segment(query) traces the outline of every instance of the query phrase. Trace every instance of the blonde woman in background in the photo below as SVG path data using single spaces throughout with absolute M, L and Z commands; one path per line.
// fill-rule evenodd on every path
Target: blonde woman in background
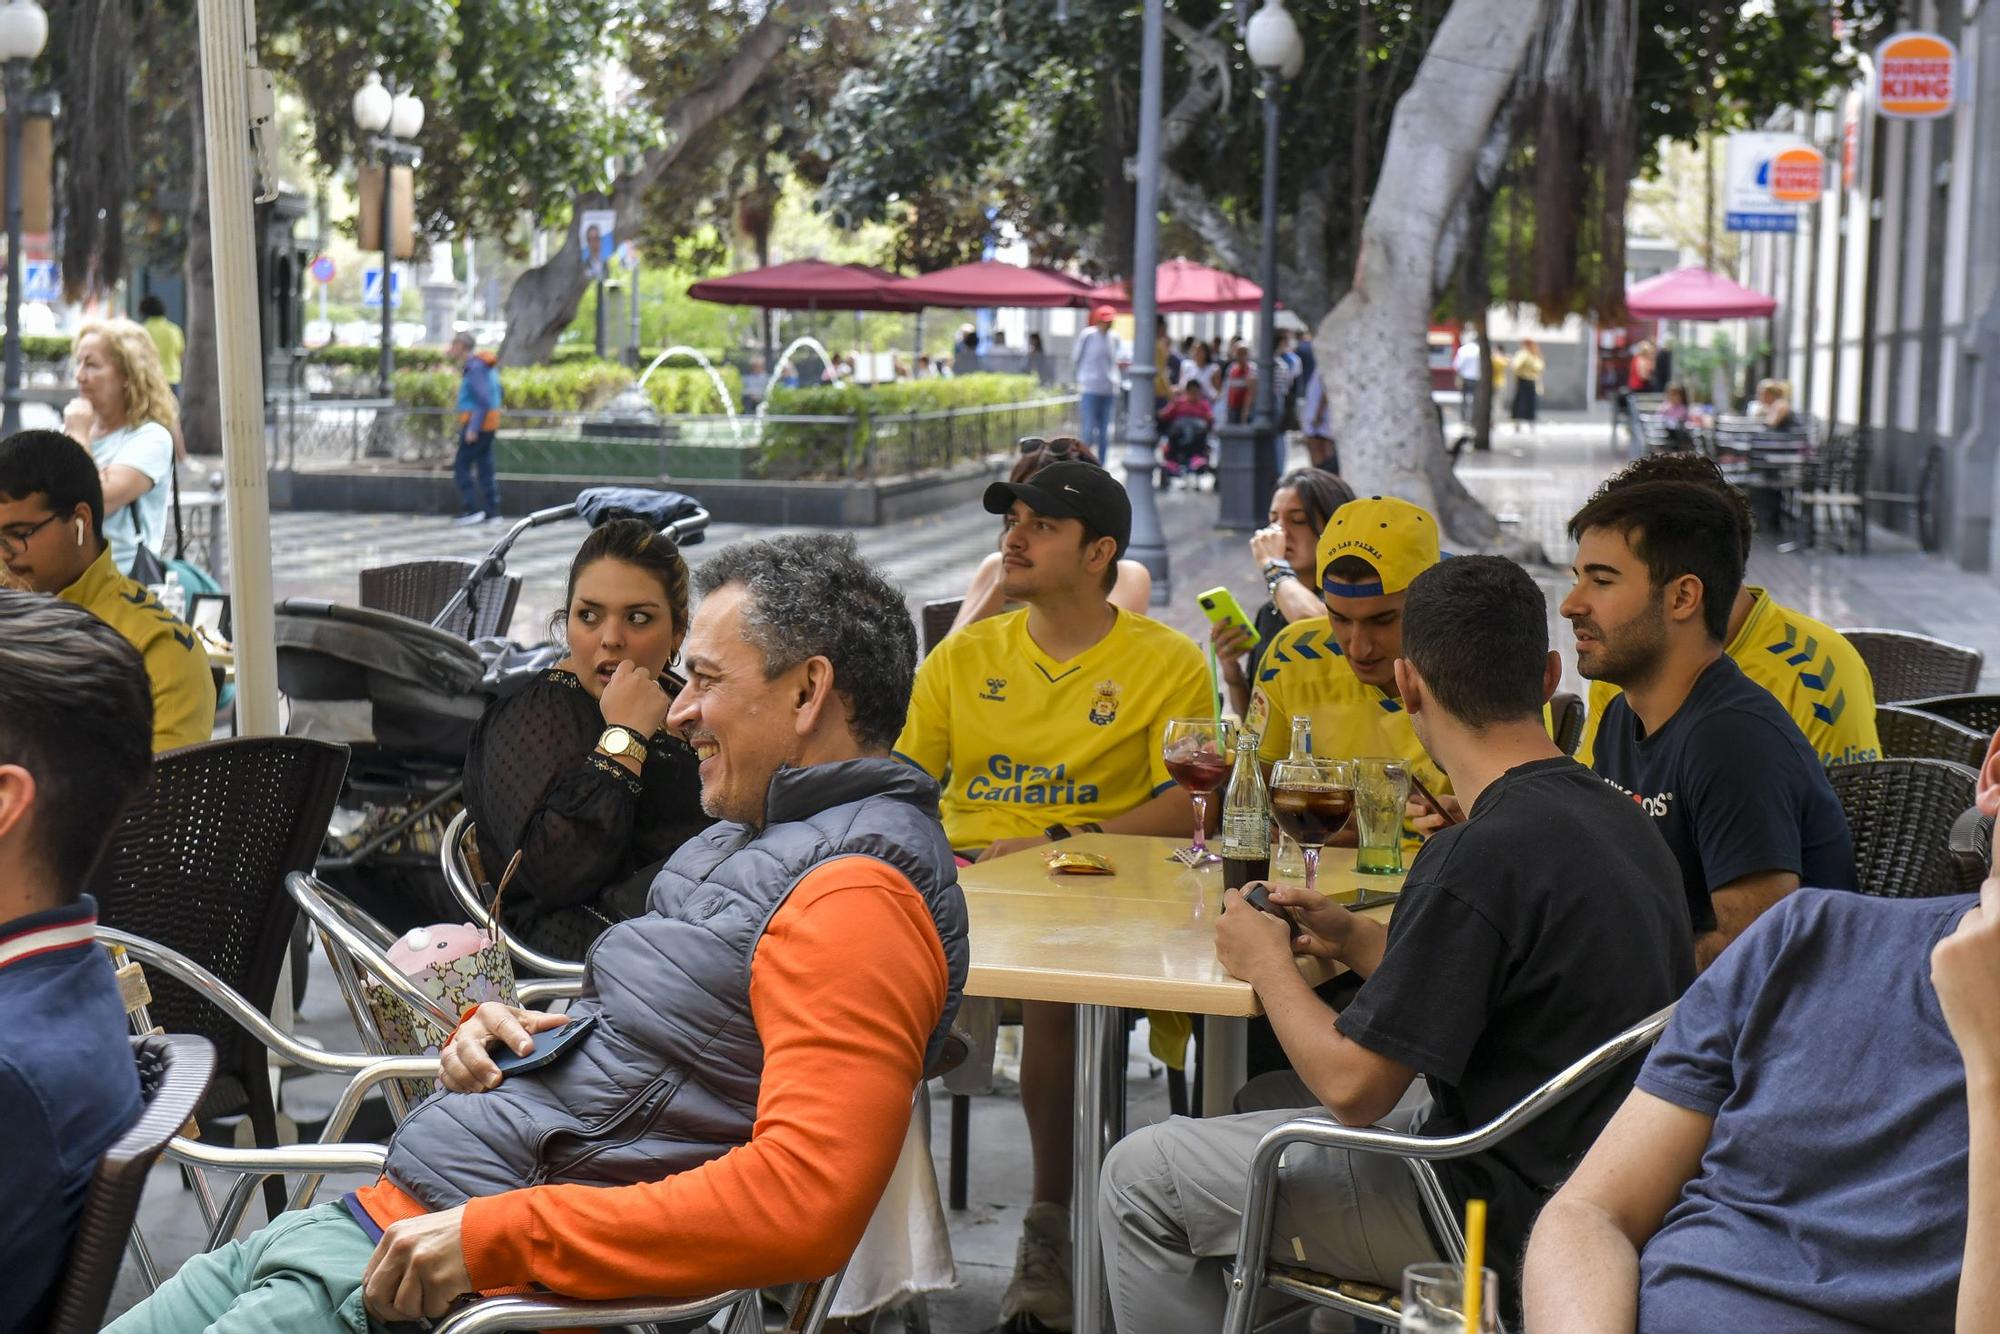
M 169 474 L 175 460 L 178 426 L 177 402 L 164 376 L 154 342 L 143 326 L 125 318 L 85 322 L 72 341 L 72 360 L 78 396 L 64 406 L 64 432 L 88 448 L 99 470 L 104 496 L 103 534 L 111 546 L 113 565 L 122 574 L 130 571 L 137 546 L 142 539 L 157 551 L 163 546 Z
M 1535 338 L 1524 338 L 1510 363 L 1513 382 L 1511 417 L 1513 429 L 1517 431 L 1525 424 L 1531 432 L 1534 428 L 1537 418 L 1539 394 L 1545 363 Z

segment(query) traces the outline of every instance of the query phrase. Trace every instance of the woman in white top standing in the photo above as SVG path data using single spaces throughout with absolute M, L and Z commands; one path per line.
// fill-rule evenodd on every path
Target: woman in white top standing
M 104 534 L 111 547 L 113 563 L 122 574 L 130 571 L 137 545 L 142 539 L 157 552 L 164 550 L 168 480 L 176 452 L 177 407 L 150 336 L 140 324 L 121 318 L 85 322 L 72 341 L 72 360 L 78 396 L 64 407 L 64 432 L 88 447 L 99 469 L 104 493 Z

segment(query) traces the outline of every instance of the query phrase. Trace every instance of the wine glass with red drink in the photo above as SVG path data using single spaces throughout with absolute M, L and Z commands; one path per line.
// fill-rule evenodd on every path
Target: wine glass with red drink
M 1346 825 L 1354 806 L 1354 781 L 1351 766 L 1333 761 L 1309 758 L 1281 761 L 1273 767 L 1270 789 L 1271 813 L 1280 830 L 1299 844 L 1305 868 L 1305 887 L 1317 893 L 1317 872 L 1321 848 Z
M 1161 751 L 1169 774 L 1191 794 L 1195 816 L 1193 844 L 1178 855 L 1191 866 L 1221 859 L 1209 851 L 1204 837 L 1208 797 L 1228 782 L 1234 765 L 1234 724 L 1229 720 L 1205 716 L 1172 719 L 1166 724 Z

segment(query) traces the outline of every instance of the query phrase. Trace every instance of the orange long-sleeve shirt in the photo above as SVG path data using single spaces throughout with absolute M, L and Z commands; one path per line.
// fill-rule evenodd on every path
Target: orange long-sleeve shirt
M 542 1185 L 469 1201 L 463 1217 L 461 1247 L 471 1281 L 480 1292 L 535 1283 L 560 1294 L 594 1300 L 643 1295 L 691 1297 L 731 1288 L 768 1286 L 830 1274 L 852 1253 L 899 1156 L 928 1038 L 943 1011 L 948 985 L 947 963 L 928 909 L 910 881 L 885 863 L 857 855 L 821 864 L 803 878 L 768 926 L 752 961 L 749 1003 L 766 1054 L 751 1140 L 704 1165 L 657 1181 L 628 1186 Z M 423 1207 L 386 1178 L 357 1195 L 379 1226 L 423 1213 Z

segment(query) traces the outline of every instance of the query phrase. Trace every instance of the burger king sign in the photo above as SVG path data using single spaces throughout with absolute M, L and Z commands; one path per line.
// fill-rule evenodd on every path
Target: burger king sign
M 1884 117 L 1902 119 L 1934 119 L 1949 115 L 1954 107 L 1958 54 L 1951 40 L 1927 31 L 1909 31 L 1892 35 L 1875 49 L 1874 93 L 1877 112 Z

